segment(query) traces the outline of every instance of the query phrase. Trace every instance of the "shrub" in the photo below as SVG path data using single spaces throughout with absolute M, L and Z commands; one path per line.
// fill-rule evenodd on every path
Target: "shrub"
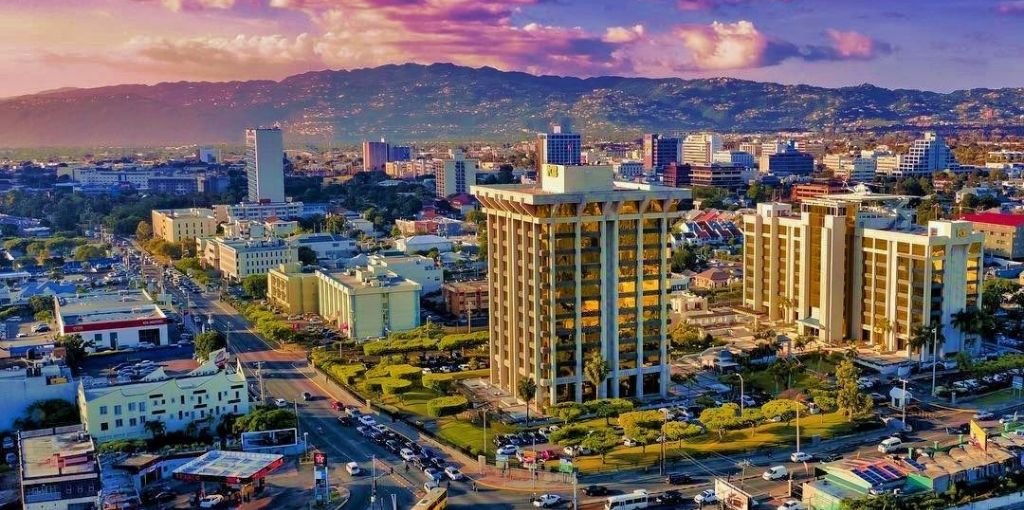
M 412 387 L 412 382 L 407 380 L 390 377 L 379 377 L 377 378 L 367 379 L 365 383 L 367 387 L 372 391 L 379 391 L 386 395 L 394 395 L 402 393 Z
M 401 365 L 394 365 L 389 367 L 389 373 L 391 377 L 409 380 L 415 383 L 419 382 L 422 375 L 422 369 L 406 364 Z
M 427 402 L 427 412 L 429 416 L 437 417 L 456 414 L 464 410 L 468 405 L 468 400 L 462 396 L 447 396 L 433 399 Z
M 489 369 L 480 369 L 478 370 L 465 371 L 449 373 L 438 373 L 424 374 L 422 377 L 424 386 L 428 386 L 433 380 L 444 380 L 453 381 L 472 378 L 488 377 L 489 373 Z

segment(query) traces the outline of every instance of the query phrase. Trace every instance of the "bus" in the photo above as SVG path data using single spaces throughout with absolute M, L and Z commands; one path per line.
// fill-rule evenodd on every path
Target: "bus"
M 447 492 L 445 488 L 438 487 L 429 490 L 412 508 L 412 510 L 444 510 L 447 506 Z
M 639 489 L 630 493 L 622 495 L 608 497 L 604 507 L 605 510 L 631 510 L 648 508 L 649 502 L 649 493 L 643 489 Z

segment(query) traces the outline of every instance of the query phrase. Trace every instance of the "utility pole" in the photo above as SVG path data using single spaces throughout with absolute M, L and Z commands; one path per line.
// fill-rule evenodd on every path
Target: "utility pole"
M 487 408 L 483 406 L 482 410 L 483 416 L 483 440 L 482 451 L 486 452 L 487 446 Z M 484 467 L 481 463 L 480 470 L 480 474 L 482 475 L 484 471 Z
M 257 376 L 258 380 L 260 397 L 260 401 L 261 405 L 266 404 L 265 391 L 262 370 L 263 361 L 257 361 Z
M 800 446 L 800 410 L 799 405 L 796 410 L 796 451 L 799 452 L 801 451 Z
M 371 505 L 376 501 L 377 487 L 376 466 L 375 455 L 371 455 L 371 492 L 370 501 Z
M 938 345 L 938 339 L 937 337 L 939 328 L 939 324 L 936 324 L 933 328 L 933 349 L 932 368 L 932 372 L 931 395 L 934 397 L 936 393 L 936 374 L 938 361 L 937 357 Z
M 744 377 L 738 373 L 736 374 L 740 381 L 740 405 L 741 417 L 744 410 Z
M 577 474 L 574 467 L 572 484 L 573 490 L 573 503 L 572 510 L 578 510 L 578 503 L 577 484 L 578 480 L 577 478 Z
M 906 429 L 907 395 L 906 389 L 907 381 L 905 378 L 901 379 L 902 385 L 902 392 L 901 401 L 902 415 L 901 419 L 904 429 Z

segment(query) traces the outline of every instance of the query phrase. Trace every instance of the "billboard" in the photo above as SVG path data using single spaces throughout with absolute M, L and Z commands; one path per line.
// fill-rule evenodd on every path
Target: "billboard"
M 243 451 L 255 451 L 263 449 L 293 446 L 297 444 L 297 428 L 289 428 L 256 432 L 245 432 L 241 434 L 242 448 Z
M 750 495 L 728 482 L 720 478 L 716 478 L 714 490 L 725 509 L 734 510 L 751 510 L 753 498 Z
M 973 418 L 970 422 L 970 440 L 983 450 L 987 450 L 987 433 L 984 428 L 979 425 Z

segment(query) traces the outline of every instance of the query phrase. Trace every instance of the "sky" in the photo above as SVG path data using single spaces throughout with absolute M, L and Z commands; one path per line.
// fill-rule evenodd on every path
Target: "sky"
M 0 0 L 0 98 L 66 87 L 91 87 L 127 83 L 276 79 L 312 70 L 365 68 L 387 64 L 449 62 L 462 65 L 581 77 L 604 75 L 695 78 L 722 76 L 783 83 L 802 83 L 832 87 L 868 83 L 890 88 L 912 88 L 944 92 L 967 88 L 1024 87 L 1024 0 Z

